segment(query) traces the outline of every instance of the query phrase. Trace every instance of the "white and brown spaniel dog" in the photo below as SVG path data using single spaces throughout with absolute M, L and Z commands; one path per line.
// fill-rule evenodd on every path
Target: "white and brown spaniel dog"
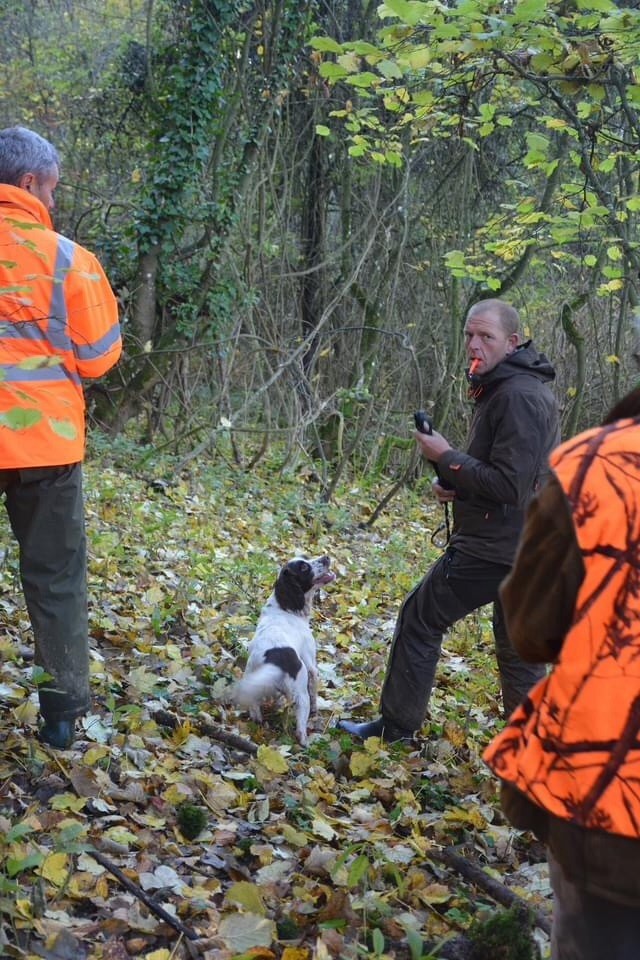
M 330 571 L 330 557 L 322 556 L 315 559 L 294 558 L 286 563 L 279 572 L 273 592 L 261 612 L 254 636 L 249 646 L 249 655 L 243 678 L 235 686 L 230 698 L 241 708 L 247 709 L 252 719 L 258 722 L 262 720 L 261 701 L 283 695 L 295 704 L 297 740 L 304 746 L 307 742 L 307 727 L 309 715 L 317 711 L 317 685 L 316 644 L 310 628 L 310 618 L 313 598 L 319 588 L 335 579 L 335 574 Z

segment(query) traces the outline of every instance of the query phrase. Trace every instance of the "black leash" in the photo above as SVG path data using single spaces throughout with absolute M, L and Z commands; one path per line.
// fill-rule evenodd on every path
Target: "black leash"
M 449 542 L 451 534 L 451 528 L 449 507 L 449 503 L 445 501 L 444 506 L 445 519 L 432 534 L 430 539 L 432 544 L 443 550 Z M 433 424 L 431 418 L 423 411 L 418 411 L 414 413 L 414 420 L 417 431 L 430 435 L 433 433 Z M 440 477 L 437 464 L 431 460 L 430 462 L 435 471 L 438 482 L 445 489 L 450 489 L 450 486 L 444 481 Z M 444 540 L 439 536 L 444 530 L 447 536 Z
M 451 523 L 450 519 L 449 502 L 444 502 L 444 519 L 433 532 L 430 538 L 430 542 L 439 549 L 445 549 L 449 542 L 451 535 Z M 444 538 L 439 535 L 445 530 L 445 536 Z

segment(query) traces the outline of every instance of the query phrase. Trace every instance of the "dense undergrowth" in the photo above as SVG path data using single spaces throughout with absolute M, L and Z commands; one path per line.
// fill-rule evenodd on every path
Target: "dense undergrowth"
M 399 493 L 372 527 L 363 526 L 385 489 L 352 480 L 327 505 L 320 502 L 307 464 L 283 473 L 274 460 L 245 473 L 224 462 L 193 462 L 180 471 L 169 459 L 145 457 L 134 445 L 94 442 L 85 470 L 89 550 L 90 619 L 94 705 L 72 750 L 55 753 L 37 742 L 37 710 L 30 630 L 19 587 L 16 550 L 7 529 L 0 578 L 0 956 L 95 960 L 252 957 L 262 959 L 461 956 L 468 932 L 499 909 L 485 891 L 447 868 L 438 853 L 454 847 L 534 906 L 548 898 L 547 871 L 536 843 L 509 830 L 498 811 L 495 784 L 480 760 L 481 750 L 501 720 L 488 610 L 458 626 L 446 643 L 428 723 L 413 748 L 356 743 L 333 728 L 337 717 L 374 715 L 399 601 L 438 553 L 429 540 L 442 517 L 428 497 L 428 478 Z M 291 712 L 275 706 L 260 727 L 224 703 L 225 688 L 241 671 L 259 608 L 270 592 L 279 565 L 295 553 L 330 554 L 338 579 L 318 598 L 313 621 L 320 661 L 320 707 L 307 750 L 296 745 Z

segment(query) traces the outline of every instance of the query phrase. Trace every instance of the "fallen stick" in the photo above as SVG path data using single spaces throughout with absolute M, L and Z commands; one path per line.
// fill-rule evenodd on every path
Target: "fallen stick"
M 258 751 L 257 743 L 229 732 L 223 727 L 213 722 L 198 719 L 198 725 L 200 730 L 205 734 L 220 742 L 224 743 L 232 748 L 237 749 L 252 755 L 256 755 Z
M 117 866 L 101 853 L 93 848 L 85 852 L 94 859 L 114 876 L 127 890 L 144 903 L 153 914 L 190 940 L 199 940 L 199 935 L 192 929 L 183 924 L 180 920 L 166 910 L 152 898 L 138 885 L 125 875 Z
M 490 876 L 477 864 L 445 847 L 441 850 L 429 850 L 429 857 L 451 868 L 465 879 L 479 886 L 495 900 L 504 906 L 509 907 L 515 904 L 530 913 L 536 926 L 549 936 L 551 932 L 551 920 L 547 915 L 494 878 Z
M 259 747 L 252 741 L 230 732 L 220 725 L 200 717 L 195 720 L 199 731 L 208 736 L 233 748 L 252 755 L 256 755 Z M 168 711 L 158 710 L 153 713 L 152 718 L 160 725 L 175 730 L 180 724 L 180 720 Z

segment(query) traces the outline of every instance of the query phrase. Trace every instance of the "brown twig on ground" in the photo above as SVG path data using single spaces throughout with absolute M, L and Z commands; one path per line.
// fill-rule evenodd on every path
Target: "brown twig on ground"
M 199 731 L 208 736 L 233 748 L 252 755 L 257 755 L 258 745 L 252 741 L 230 732 L 220 725 L 199 716 L 196 720 Z M 175 729 L 180 725 L 180 720 L 168 711 L 158 710 L 151 715 L 159 725 Z
M 465 879 L 481 888 L 495 900 L 504 906 L 510 907 L 516 904 L 523 909 L 529 911 L 536 926 L 549 936 L 551 932 L 551 921 L 549 917 L 536 907 L 532 905 L 497 880 L 490 876 L 477 864 L 455 852 L 449 847 L 441 850 L 430 849 L 429 857 L 449 867 Z
M 152 898 L 138 885 L 125 875 L 117 866 L 101 853 L 93 848 L 86 852 L 114 876 L 127 890 L 144 903 L 153 914 L 171 926 L 178 932 L 190 940 L 196 940 L 200 937 L 194 930 L 184 925 L 181 921 L 166 910 Z

